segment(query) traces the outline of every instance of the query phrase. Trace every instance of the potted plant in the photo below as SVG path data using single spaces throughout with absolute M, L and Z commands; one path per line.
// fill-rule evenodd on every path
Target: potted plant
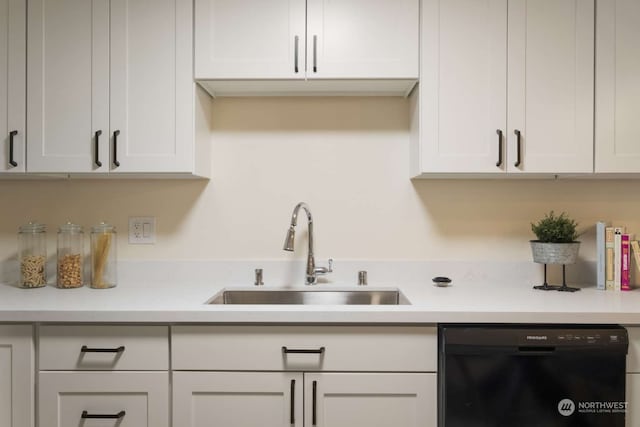
M 580 242 L 576 241 L 578 235 L 576 231 L 577 224 L 576 221 L 568 217 L 564 212 L 559 215 L 555 215 L 554 211 L 551 211 L 536 223 L 531 223 L 531 228 L 538 240 L 530 240 L 534 262 L 545 264 L 572 264 L 576 262 L 579 249 Z

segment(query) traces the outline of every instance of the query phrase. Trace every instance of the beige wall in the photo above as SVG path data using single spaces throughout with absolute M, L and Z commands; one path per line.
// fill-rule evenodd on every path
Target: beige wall
M 630 231 L 640 233 L 640 203 L 636 181 L 415 180 L 409 180 L 408 106 L 406 100 L 377 98 L 257 98 L 249 99 L 218 99 L 214 104 L 212 179 L 208 181 L 144 180 L 0 181 L 0 261 L 15 257 L 17 226 L 33 218 L 49 224 L 50 250 L 55 249 L 54 236 L 57 225 L 69 220 L 88 226 L 104 219 L 115 224 L 120 231 L 119 254 L 121 259 L 287 259 L 292 256 L 280 250 L 293 206 L 302 199 L 310 204 L 315 218 L 317 255 L 322 258 L 332 256 L 338 259 L 487 260 L 529 260 L 530 222 L 549 210 L 566 211 L 577 218 L 584 230 L 600 218 L 627 225 Z M 156 215 L 158 222 L 158 243 L 153 246 L 129 246 L 126 241 L 127 217 L 133 215 Z M 593 259 L 593 229 L 583 239 L 582 257 Z M 301 223 L 299 237 L 304 238 L 305 228 Z

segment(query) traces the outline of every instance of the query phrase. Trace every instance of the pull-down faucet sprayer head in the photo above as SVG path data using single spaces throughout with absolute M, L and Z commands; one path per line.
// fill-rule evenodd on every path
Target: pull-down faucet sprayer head
M 295 230 L 294 225 L 291 225 L 288 230 L 286 236 L 283 248 L 283 250 L 292 252 L 294 250 Z

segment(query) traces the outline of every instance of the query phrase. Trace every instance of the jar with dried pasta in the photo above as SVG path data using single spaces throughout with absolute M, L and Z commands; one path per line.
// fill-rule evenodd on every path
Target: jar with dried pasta
M 115 287 L 117 283 L 116 265 L 117 261 L 116 246 L 116 232 L 115 227 L 107 223 L 103 222 L 91 228 L 91 280 L 90 287 L 98 289 L 103 289 Z
M 59 227 L 57 243 L 57 286 L 60 288 L 75 288 L 83 286 L 84 241 L 84 235 L 82 227 L 78 225 L 69 222 Z
M 35 222 L 30 222 L 19 227 L 18 238 L 18 255 L 20 267 L 20 271 L 19 286 L 23 288 L 37 288 L 46 286 L 47 281 L 46 272 L 46 225 Z

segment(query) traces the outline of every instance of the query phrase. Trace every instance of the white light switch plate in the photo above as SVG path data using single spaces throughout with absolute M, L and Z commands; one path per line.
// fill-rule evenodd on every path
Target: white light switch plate
M 129 244 L 156 244 L 156 217 L 129 217 Z

